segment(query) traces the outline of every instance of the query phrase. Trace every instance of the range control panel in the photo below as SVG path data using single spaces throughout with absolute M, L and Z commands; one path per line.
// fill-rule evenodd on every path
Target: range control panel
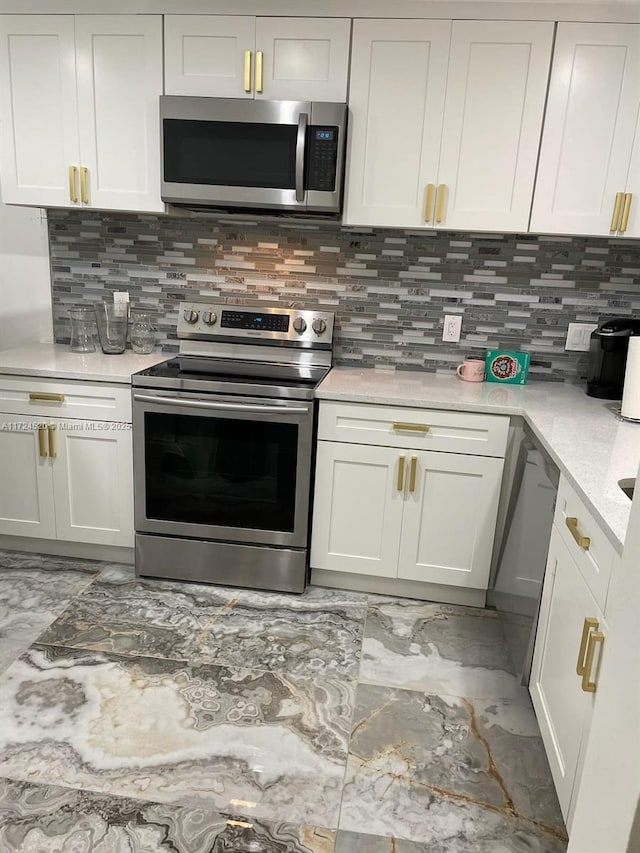
M 309 346 L 315 343 L 330 344 L 333 336 L 334 316 L 332 312 L 287 308 L 272 304 L 264 307 L 241 306 L 222 302 L 180 302 L 176 336 L 181 339 L 222 340 L 234 339 L 238 342 L 254 340 L 292 342 L 302 342 Z

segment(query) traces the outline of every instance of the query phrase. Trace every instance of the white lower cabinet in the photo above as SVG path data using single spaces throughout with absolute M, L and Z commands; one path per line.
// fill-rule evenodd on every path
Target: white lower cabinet
M 62 540 L 133 547 L 133 473 L 131 429 L 116 429 L 117 425 L 109 422 L 75 421 L 73 430 L 56 428 L 55 433 L 58 437 L 57 457 L 51 461 L 55 509 L 57 538 Z
M 13 379 L 2 383 L 11 386 L 15 396 L 15 409 L 24 409 L 31 393 L 33 415 L 0 412 L 0 534 L 100 545 L 133 547 L 133 473 L 130 413 L 125 421 L 115 420 L 103 421 L 51 416 L 63 414 L 65 406 L 78 406 L 84 395 L 89 411 L 92 403 L 101 402 L 95 389 L 88 385 L 68 383 L 43 391 L 44 383 L 39 379 L 31 384 L 39 390 L 28 392 L 29 380 L 24 380 L 24 389 L 17 388 L 21 383 Z M 119 398 L 119 388 L 114 393 Z
M 408 456 L 409 471 L 404 508 L 397 577 L 406 579 L 482 589 L 487 587 L 494 537 L 503 466 L 503 459 L 432 452 L 419 452 Z
M 325 568 L 339 571 L 386 577 L 396 575 L 403 514 L 404 492 L 397 488 L 399 471 L 399 452 L 396 448 L 379 447 L 323 441 L 319 443 L 317 457 L 311 563 L 314 568 Z
M 48 439 L 46 427 L 34 424 L 32 418 L 0 414 L 0 534 L 52 539 L 56 538 L 54 502 L 49 459 L 41 454 L 41 446 L 46 448 Z
M 477 445 L 493 417 L 446 413 L 447 425 L 441 424 L 443 413 L 375 406 L 329 403 L 321 406 L 312 531 L 311 566 L 316 569 L 432 583 L 481 590 L 487 588 L 504 458 L 425 450 L 423 446 L 469 441 L 456 435 L 456 428 L 462 433 L 467 417 L 469 430 L 475 429 Z M 349 431 L 353 443 L 325 439 Z M 496 437 L 491 452 L 504 452 L 504 441 L 500 451 Z M 375 434 L 378 445 L 363 443 Z
M 606 622 L 558 528 L 554 525 L 549 551 L 531 676 L 530 691 L 565 822 L 570 829 L 580 778 L 581 766 L 589 731 L 603 650 L 606 640 Z

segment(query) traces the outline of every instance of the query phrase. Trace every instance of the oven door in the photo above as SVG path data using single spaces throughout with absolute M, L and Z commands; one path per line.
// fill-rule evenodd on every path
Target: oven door
M 307 546 L 313 430 L 313 402 L 287 401 L 136 390 L 133 395 L 133 422 L 135 509 L 136 531 L 173 536 L 302 548 Z

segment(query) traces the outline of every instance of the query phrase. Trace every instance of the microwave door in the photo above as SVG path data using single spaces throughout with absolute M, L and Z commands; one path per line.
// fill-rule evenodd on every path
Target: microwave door
M 305 168 L 307 131 L 312 104 L 301 102 L 257 102 L 229 99 L 163 97 L 161 102 L 163 174 L 162 195 L 164 200 L 175 203 L 289 210 L 306 210 Z

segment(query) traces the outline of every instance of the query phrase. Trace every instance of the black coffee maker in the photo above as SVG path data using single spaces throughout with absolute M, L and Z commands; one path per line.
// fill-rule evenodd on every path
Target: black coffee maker
M 586 391 L 587 395 L 603 399 L 618 400 L 622 398 L 623 387 L 629 339 L 633 335 L 640 335 L 640 320 L 625 318 L 615 318 L 604 322 L 591 334 L 589 355 L 588 376 Z

